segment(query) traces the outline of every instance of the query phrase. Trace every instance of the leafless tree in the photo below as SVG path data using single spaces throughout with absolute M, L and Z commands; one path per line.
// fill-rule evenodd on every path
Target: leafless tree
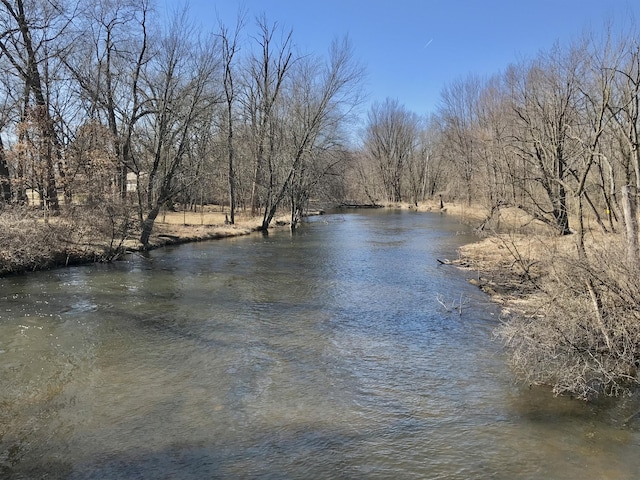
M 183 160 L 193 146 L 193 135 L 195 130 L 204 124 L 207 129 L 213 115 L 212 106 L 217 100 L 214 85 L 216 70 L 219 64 L 215 48 L 210 45 L 205 45 L 192 34 L 184 11 L 177 14 L 160 41 L 156 54 L 144 73 L 145 102 L 150 112 L 143 120 L 144 131 L 138 132 L 146 148 L 145 163 L 136 165 L 138 171 L 146 171 L 146 197 L 144 207 L 146 215 L 142 223 L 141 244 L 147 245 L 157 216 L 162 206 L 173 199 L 177 192 L 175 181 Z
M 223 76 L 222 80 L 226 105 L 226 120 L 227 140 L 226 144 L 227 150 L 228 175 L 229 197 L 229 219 L 231 224 L 235 224 L 236 198 L 236 184 L 234 130 L 235 105 L 237 94 L 236 78 L 237 73 L 235 64 L 236 60 L 236 55 L 240 47 L 239 42 L 239 36 L 244 24 L 244 14 L 239 14 L 236 25 L 232 33 L 225 25 L 221 25 L 219 35 L 221 46 L 223 69 Z
M 64 60 L 78 86 L 78 94 L 85 104 L 85 115 L 108 126 L 114 154 L 119 163 L 117 185 L 122 199 L 127 195 L 127 172 L 141 173 L 135 169 L 133 138 L 136 125 L 148 112 L 142 98 L 141 76 L 150 58 L 149 29 L 150 0 L 88 0 L 80 11 L 75 23 L 78 34 L 84 41 L 76 43 Z
M 256 50 L 246 61 L 241 103 L 247 131 L 246 137 L 251 149 L 253 160 L 253 173 L 250 203 L 252 212 L 255 216 L 261 208 L 263 215 L 263 228 L 267 229 L 270 222 L 267 218 L 274 200 L 278 162 L 278 151 L 282 142 L 283 131 L 281 121 L 282 108 L 281 104 L 284 86 L 290 74 L 290 69 L 295 60 L 292 48 L 292 31 L 281 32 L 277 24 L 269 24 L 264 15 L 255 21 L 259 32 L 255 38 Z
M 615 151 L 612 161 L 616 162 L 621 172 L 621 179 L 616 180 L 612 179 L 614 191 L 612 195 L 615 202 L 616 197 L 615 193 L 616 183 L 623 182 L 619 188 L 627 241 L 627 257 L 630 264 L 640 265 L 640 249 L 638 237 L 638 211 L 639 207 L 637 197 L 640 190 L 640 48 L 637 38 L 630 36 L 631 40 L 621 41 L 619 53 L 609 65 L 603 65 L 604 69 L 613 73 L 611 95 L 606 104 L 612 123 L 612 135 L 614 143 L 618 147 Z M 613 166 L 609 169 L 612 177 L 615 170 Z
M 477 122 L 476 113 L 482 82 L 478 76 L 471 74 L 465 78 L 455 81 L 444 87 L 441 96 L 441 104 L 438 110 L 438 117 L 441 124 L 443 139 L 446 145 L 446 150 L 450 162 L 457 167 L 457 174 L 452 180 L 460 179 L 466 202 L 470 205 L 474 196 L 474 181 L 478 168 L 476 164 L 476 147 L 474 131 Z
M 535 61 L 519 70 L 519 75 L 508 79 L 514 95 L 513 107 L 518 121 L 518 129 L 514 145 L 517 149 L 520 156 L 528 167 L 527 174 L 544 193 L 544 197 L 538 196 L 535 189 L 527 190 L 526 194 L 533 207 L 530 211 L 538 218 L 554 226 L 560 234 L 565 235 L 571 232 L 569 224 L 568 199 L 569 195 L 567 185 L 571 177 L 571 168 L 576 159 L 575 143 L 571 137 L 572 125 L 576 117 L 576 103 L 579 92 L 579 81 L 575 58 L 570 51 L 566 57 L 558 45 L 550 53 L 541 55 Z
M 61 146 L 52 111 L 49 70 L 67 46 L 64 37 L 70 23 L 67 10 L 74 8 L 73 4 L 67 4 L 59 1 L 41 2 L 30 0 L 2 0 L 0 4 L 0 51 L 7 62 L 7 66 L 23 83 L 23 103 L 21 121 L 24 125 L 23 132 L 37 134 L 38 139 L 33 141 L 25 138 L 24 148 L 38 144 L 39 148 L 30 152 L 37 163 L 37 170 L 42 172 L 44 182 L 40 191 L 44 209 L 58 210 L 57 176 L 64 176 Z
M 344 143 L 344 128 L 353 110 L 361 101 L 361 84 L 363 77 L 363 68 L 354 60 L 352 48 L 347 38 L 333 41 L 326 60 L 322 61 L 309 56 L 297 63 L 289 87 L 285 120 L 287 140 L 285 147 L 287 161 L 284 165 L 284 175 L 263 220 L 262 228 L 266 230 L 287 193 L 291 202 L 291 225 L 293 229 L 300 220 L 311 194 L 324 178 L 335 171 L 335 167 L 346 159 Z
M 420 138 L 420 124 L 418 116 L 404 107 L 396 100 L 386 99 L 384 103 L 373 105 L 368 114 L 364 143 L 365 151 L 377 168 L 386 192 L 387 200 L 394 202 L 399 202 L 403 200 L 403 186 L 404 170 L 409 167 L 417 152 Z

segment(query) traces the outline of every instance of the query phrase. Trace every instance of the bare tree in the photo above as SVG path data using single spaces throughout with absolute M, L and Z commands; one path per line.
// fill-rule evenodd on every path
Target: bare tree
M 441 104 L 438 110 L 438 115 L 441 125 L 443 140 L 446 144 L 446 149 L 450 162 L 457 167 L 457 175 L 462 181 L 465 194 L 465 199 L 468 204 L 472 202 L 474 194 L 474 180 L 478 167 L 475 162 L 476 148 L 475 139 L 473 133 L 477 122 L 476 111 L 481 90 L 481 78 L 471 74 L 467 78 L 455 81 L 451 85 L 445 86 L 441 94 Z
M 192 147 L 192 136 L 195 130 L 203 124 L 208 126 L 213 116 L 211 107 L 217 100 L 213 84 L 218 62 L 213 45 L 205 46 L 194 37 L 186 21 L 186 11 L 177 15 L 160 42 L 157 53 L 145 73 L 145 93 L 150 112 L 144 119 L 144 132 L 148 162 L 143 165 L 137 165 L 139 171 L 147 171 L 145 211 L 146 215 L 142 224 L 141 243 L 147 247 L 155 220 L 162 206 L 173 199 L 177 192 L 175 180 L 184 159 Z
M 640 46 L 636 40 L 620 44 L 619 56 L 611 64 L 602 66 L 614 74 L 611 97 L 606 104 L 612 123 L 612 134 L 618 146 L 615 152 L 614 158 L 621 170 L 623 184 L 620 188 L 622 206 L 627 242 L 627 257 L 630 264 L 640 266 L 640 249 L 638 237 L 638 204 L 637 197 L 640 191 Z M 615 190 L 612 195 L 615 201 Z M 612 175 L 615 169 L 611 168 Z
M 549 55 L 542 55 L 535 61 L 519 70 L 518 76 L 508 77 L 514 96 L 513 107 L 518 121 L 515 146 L 518 153 L 528 167 L 527 174 L 544 193 L 544 197 L 540 197 L 535 189 L 526 190 L 527 197 L 533 206 L 530 210 L 536 217 L 555 227 L 560 234 L 565 235 L 570 233 L 568 209 L 568 192 L 567 183 L 570 179 L 571 164 L 575 161 L 576 152 L 570 134 L 575 115 L 579 83 L 574 61 L 571 55 L 565 57 L 558 46 Z
M 15 176 L 15 170 L 13 173 L 11 162 L 9 161 L 10 153 L 1 135 L 3 133 L 10 137 L 12 124 L 12 118 L 19 109 L 19 102 L 12 92 L 16 89 L 13 81 L 12 76 L 5 71 L 4 75 L 0 75 L 0 180 L 0 201 L 7 203 L 17 200 L 17 194 L 16 182 L 11 178 Z
M 244 23 L 244 16 L 239 14 L 234 31 L 231 33 L 225 26 L 221 26 L 219 36 L 221 43 L 221 50 L 223 69 L 223 77 L 222 81 L 224 89 L 224 93 L 226 104 L 227 151 L 228 171 L 229 201 L 229 219 L 231 224 L 235 224 L 236 198 L 236 184 L 234 130 L 235 103 L 237 95 L 237 88 L 235 84 L 235 58 L 239 48 L 239 35 Z
M 334 167 L 346 158 L 342 144 L 342 128 L 353 110 L 361 102 L 361 83 L 363 76 L 362 67 L 354 60 L 352 48 L 347 38 L 333 42 L 330 48 L 328 58 L 325 63 L 320 63 L 310 57 L 297 63 L 290 87 L 290 96 L 287 100 L 289 110 L 286 116 L 286 132 L 288 136 L 286 155 L 289 160 L 286 164 L 285 174 L 272 201 L 265 210 L 262 229 L 266 230 L 285 196 L 289 194 L 291 202 L 291 225 L 294 229 L 300 219 L 313 190 Z
M 396 100 L 387 99 L 381 104 L 374 104 L 369 110 L 365 135 L 365 151 L 376 165 L 389 201 L 398 202 L 403 200 L 403 190 L 402 181 L 404 177 L 404 171 L 410 164 L 417 151 L 420 132 L 419 119 L 415 113 L 409 111 Z
M 138 184 L 140 179 L 139 160 L 135 158 L 134 134 L 137 124 L 150 112 L 142 96 L 142 76 L 151 56 L 149 26 L 150 1 L 116 0 L 94 0 L 87 3 L 76 22 L 78 32 L 85 41 L 77 43 L 64 60 L 79 86 L 79 94 L 86 105 L 85 109 L 86 115 L 108 126 L 114 154 L 119 163 L 117 184 L 120 195 L 124 200 L 127 194 L 127 172 L 135 173 Z M 143 212 L 139 211 L 141 222 Z M 136 191 L 141 195 L 141 188 Z
M 25 132 L 30 129 L 33 133 L 37 132 L 39 148 L 31 153 L 37 156 L 38 170 L 43 172 L 44 184 L 41 192 L 45 210 L 58 211 L 58 197 L 56 179 L 56 170 L 59 175 L 64 175 L 60 142 L 52 113 L 47 81 L 49 61 L 60 56 L 60 51 L 66 47 L 62 41 L 69 24 L 66 14 L 66 5 L 61 2 L 53 1 L 45 3 L 26 0 L 2 0 L 0 4 L 0 50 L 17 76 L 23 81 L 24 95 L 22 122 L 30 124 Z M 32 146 L 36 144 L 28 140 L 23 147 Z
M 420 168 L 423 168 L 422 186 L 420 195 L 422 199 L 429 198 L 433 198 L 437 192 L 441 192 L 447 189 L 450 177 L 451 164 L 448 160 L 448 156 L 442 151 L 446 148 L 443 141 L 443 133 L 439 122 L 436 115 L 432 115 L 428 120 L 424 129 L 420 132 L 419 154 L 420 162 L 424 162 Z
M 611 130 L 613 116 L 611 115 L 610 108 L 615 77 L 614 70 L 607 66 L 617 62 L 618 55 L 608 39 L 604 45 L 591 42 L 578 47 L 573 47 L 574 55 L 577 56 L 579 84 L 579 98 L 576 104 L 579 120 L 571 128 L 570 135 L 577 147 L 577 162 L 568 169 L 574 179 L 572 192 L 578 203 L 579 248 L 582 258 L 586 256 L 584 241 L 585 230 L 584 223 L 584 202 L 588 205 L 597 223 L 604 233 L 608 232 L 601 215 L 601 210 L 592 198 L 591 192 L 596 188 L 602 196 L 609 211 L 614 207 L 607 193 L 605 181 L 598 185 L 603 173 L 602 163 L 607 161 L 607 156 L 604 152 L 603 141 L 607 132 Z
M 252 214 L 257 214 L 261 206 L 263 213 L 263 226 L 269 224 L 266 220 L 273 201 L 273 197 L 276 186 L 277 154 L 282 132 L 279 115 L 281 114 L 280 105 L 284 84 L 288 77 L 294 60 L 292 48 L 292 30 L 282 34 L 279 41 L 275 38 L 279 30 L 277 24 L 270 25 L 264 16 L 257 19 L 258 35 L 255 40 L 258 51 L 249 57 L 245 69 L 242 97 L 243 113 L 248 130 L 248 141 L 253 155 L 253 175 L 250 201 Z

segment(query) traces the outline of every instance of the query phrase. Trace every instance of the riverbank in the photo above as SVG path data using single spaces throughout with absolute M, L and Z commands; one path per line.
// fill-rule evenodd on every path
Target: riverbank
M 569 261 L 577 256 L 577 235 L 559 236 L 547 225 L 535 219 L 521 210 L 514 207 L 502 208 L 489 218 L 489 210 L 479 205 L 467 205 L 463 203 L 448 203 L 441 209 L 438 203 L 423 203 L 417 207 L 403 204 L 400 208 L 408 208 L 420 211 L 435 211 L 455 217 L 463 225 L 478 235 L 477 241 L 461 246 L 458 251 L 458 259 L 441 259 L 446 263 L 473 273 L 470 282 L 488 294 L 493 301 L 501 305 L 505 314 L 516 312 L 522 315 L 532 315 L 539 310 L 542 302 L 539 287 L 542 280 L 548 278 L 552 273 L 554 261 L 562 257 L 562 261 Z M 588 227 L 588 244 L 603 243 L 602 235 Z
M 585 217 L 583 235 L 575 234 L 560 236 L 551 228 L 534 220 L 518 209 L 504 208 L 494 214 L 493 218 L 473 223 L 481 237 L 479 241 L 460 247 L 458 258 L 449 262 L 472 273 L 471 281 L 501 305 L 504 316 L 494 332 L 506 347 L 513 371 L 524 384 L 549 386 L 554 394 L 589 400 L 604 396 L 628 396 L 638 392 L 640 355 L 640 267 L 629 260 L 626 242 L 623 233 L 604 233 L 592 218 Z M 625 424 L 640 417 L 637 403 L 634 412 L 623 420 Z M 471 218 L 454 208 L 449 208 L 448 214 Z
M 462 204 L 432 202 L 419 205 L 389 204 L 386 208 L 403 208 L 452 216 L 460 222 L 460 231 L 475 231 L 479 241 L 460 247 L 458 258 L 441 261 L 468 270 L 471 281 L 501 305 L 505 315 L 495 331 L 509 349 L 514 368 L 527 383 L 552 385 L 555 393 L 569 393 L 585 399 L 604 393 L 614 395 L 629 393 L 638 382 L 638 361 L 640 353 L 640 274 L 634 267 L 625 263 L 625 247 L 621 234 L 602 233 L 586 219 L 583 254 L 578 256 L 580 235 L 558 236 L 553 230 L 516 208 L 502 208 L 489 218 L 489 212 L 481 207 Z M 0 275 L 45 269 L 74 264 L 115 260 L 121 253 L 141 250 L 137 232 L 113 212 L 106 210 L 107 215 L 89 215 L 83 210 L 78 220 L 71 216 L 50 218 L 47 223 L 33 211 L 16 209 L 2 212 L 0 230 Z M 251 234 L 259 229 L 261 219 L 238 215 L 235 225 L 227 225 L 225 211 L 163 212 L 157 219 L 149 248 Z M 285 216 L 274 220 L 273 226 L 284 228 L 288 225 Z
M 135 252 L 143 250 L 143 245 L 138 241 L 139 233 L 133 228 L 119 240 L 113 231 L 108 233 L 83 219 L 59 217 L 50 219 L 46 225 L 37 212 L 21 209 L 13 212 L 6 210 L 0 215 L 2 230 L 0 237 L 0 275 L 47 269 L 64 266 L 114 260 L 122 252 Z M 199 212 L 163 212 L 158 216 L 147 249 L 154 249 L 177 244 L 249 235 L 259 230 L 262 218 L 239 213 L 233 226 L 228 223 L 228 214 L 220 207 L 211 207 Z M 521 273 L 513 264 L 513 253 L 505 245 L 505 236 L 493 235 L 460 248 L 460 256 L 452 263 L 477 273 L 476 283 L 499 303 L 522 303 L 522 290 Z M 465 228 L 476 230 L 482 226 L 495 233 L 510 232 L 509 239 L 518 251 L 525 249 L 531 263 L 539 262 L 531 248 L 531 234 L 544 235 L 545 241 L 571 243 L 570 237 L 553 238 L 550 231 L 515 209 L 504 209 L 497 218 L 487 222 L 488 211 L 481 206 L 447 202 L 442 209 L 438 200 L 415 205 L 406 203 L 384 204 L 383 208 L 395 208 L 438 213 L 455 217 Z M 282 215 L 274 220 L 272 228 L 289 227 L 288 216 Z
M 138 240 L 139 232 L 130 226 L 125 233 L 117 232 L 115 218 L 97 218 L 85 215 L 73 215 L 49 218 L 46 223 L 38 211 L 21 208 L 2 210 L 0 217 L 0 275 L 20 273 L 73 265 L 115 260 L 122 252 L 135 252 L 143 250 L 143 246 Z M 154 249 L 177 244 L 249 235 L 259 230 L 262 219 L 241 213 L 237 214 L 234 225 L 228 224 L 228 213 L 215 205 L 198 212 L 163 212 L 158 216 L 147 249 Z M 383 208 L 395 208 L 434 212 L 455 216 L 466 228 L 475 229 L 486 219 L 487 211 L 481 207 L 462 204 L 448 203 L 442 209 L 437 201 L 420 203 L 417 207 L 411 204 L 384 204 Z M 492 265 L 481 262 L 488 250 L 500 253 L 493 244 L 486 244 L 476 253 L 470 245 L 460 250 L 466 262 L 488 270 L 492 270 Z M 281 215 L 274 220 L 272 228 L 289 227 L 288 215 Z
M 91 215 L 75 212 L 65 215 L 44 219 L 39 211 L 18 207 L 3 209 L 0 215 L 0 276 L 30 272 L 75 265 L 95 263 L 115 260 L 124 253 L 142 251 L 144 247 L 138 240 L 141 233 L 129 223 L 114 215 Z M 238 213 L 234 226 L 228 223 L 228 214 L 218 208 L 211 208 L 203 212 L 163 212 L 156 221 L 147 249 L 154 249 L 177 244 L 249 235 L 259 230 L 263 218 Z M 282 228 L 289 225 L 287 217 L 282 215 L 272 221 L 272 228 Z

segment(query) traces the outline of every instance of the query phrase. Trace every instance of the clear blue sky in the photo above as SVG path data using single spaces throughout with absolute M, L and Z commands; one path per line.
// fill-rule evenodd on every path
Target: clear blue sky
M 640 0 L 349 0 L 158 0 L 170 9 L 182 3 L 188 3 L 194 19 L 205 29 L 215 30 L 219 19 L 233 28 L 239 7 L 244 7 L 249 13 L 248 27 L 252 27 L 255 16 L 265 13 L 268 20 L 293 30 L 294 41 L 301 50 L 322 53 L 326 51 L 334 37 L 348 35 L 358 58 L 367 68 L 367 85 L 370 102 L 381 101 L 388 97 L 396 99 L 408 109 L 425 116 L 435 110 L 443 86 L 470 73 L 489 75 L 500 72 L 510 63 L 533 56 L 541 50 L 550 48 L 556 40 L 564 43 L 576 38 L 586 29 L 602 29 L 606 20 L 640 23 Z

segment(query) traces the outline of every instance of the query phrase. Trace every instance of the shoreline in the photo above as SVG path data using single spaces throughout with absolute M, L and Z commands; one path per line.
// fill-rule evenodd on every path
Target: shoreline
M 241 214 L 234 225 L 224 224 L 225 212 L 207 212 L 207 223 L 203 214 L 195 213 L 174 212 L 166 214 L 156 222 L 147 250 L 154 250 L 160 248 L 188 243 L 216 240 L 250 235 L 260 232 L 260 218 L 244 217 Z M 27 259 L 22 263 L 18 260 L 6 261 L 13 253 L 0 250 L 0 261 L 5 261 L 0 266 L 0 278 L 32 272 L 50 270 L 72 266 L 115 261 L 123 255 L 144 251 L 143 245 L 134 237 L 125 240 L 122 245 L 123 251 L 111 260 L 105 259 L 106 242 L 100 242 L 80 244 L 61 244 L 57 246 L 49 246 L 48 256 L 36 259 Z M 380 205 L 379 208 L 412 210 L 420 212 L 429 212 L 452 216 L 470 228 L 475 229 L 486 219 L 487 211 L 481 207 L 448 202 L 441 210 L 439 201 L 421 202 L 418 206 L 406 203 L 389 203 Z M 461 247 L 459 251 L 459 259 L 451 262 L 452 265 L 469 270 L 477 270 L 476 266 L 468 267 L 476 262 L 473 252 L 468 246 L 479 244 L 486 240 L 479 238 L 476 242 Z M 274 219 L 271 229 L 281 229 L 290 225 L 286 215 L 281 215 Z M 323 214 L 323 211 L 312 211 L 307 216 Z M 491 272 L 481 272 L 485 276 L 489 276 Z M 484 284 L 477 285 L 487 292 L 492 293 L 484 289 Z
M 47 244 L 42 250 L 42 254 L 34 258 L 22 258 L 19 252 L 13 252 L 0 249 L 0 278 L 22 275 L 33 272 L 53 270 L 60 268 L 118 261 L 122 257 L 129 254 L 142 252 L 146 249 L 137 239 L 138 233 L 123 241 L 121 253 L 117 251 L 114 258 L 106 258 L 105 253 L 108 249 L 108 243 L 105 239 L 78 244 L 60 242 L 56 245 Z M 157 221 L 146 250 L 153 250 L 169 246 L 243 236 L 260 232 L 260 218 L 243 218 L 235 225 L 220 223 L 209 224 L 181 223 L 177 221 L 182 213 L 172 215 L 168 221 Z M 279 229 L 289 225 L 282 215 L 274 219 L 271 229 Z M 220 216 L 224 219 L 222 212 Z

